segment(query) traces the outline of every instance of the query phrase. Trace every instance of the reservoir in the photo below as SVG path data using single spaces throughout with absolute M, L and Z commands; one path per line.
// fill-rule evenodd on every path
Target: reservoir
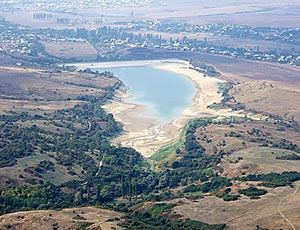
M 154 118 L 163 122 L 167 122 L 180 117 L 183 111 L 191 105 L 195 94 L 195 90 L 193 82 L 183 75 L 153 67 L 147 66 L 134 66 L 130 67 L 96 68 L 100 72 L 109 71 L 115 73 L 113 74 L 126 84 L 129 88 L 128 92 L 132 97 L 126 100 L 128 102 L 146 105 L 146 110 L 143 116 Z

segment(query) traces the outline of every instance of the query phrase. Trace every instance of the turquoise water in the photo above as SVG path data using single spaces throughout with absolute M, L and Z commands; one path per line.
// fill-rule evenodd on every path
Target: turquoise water
M 126 101 L 130 102 L 147 105 L 147 109 L 144 116 L 155 118 L 161 121 L 170 121 L 181 116 L 182 111 L 190 106 L 195 93 L 195 89 L 192 82 L 184 76 L 173 72 L 150 67 L 146 67 L 128 67 L 106 68 L 96 69 L 101 72 L 106 71 L 114 72 L 114 75 L 124 82 L 124 84 L 130 88 L 128 92 L 134 96 Z

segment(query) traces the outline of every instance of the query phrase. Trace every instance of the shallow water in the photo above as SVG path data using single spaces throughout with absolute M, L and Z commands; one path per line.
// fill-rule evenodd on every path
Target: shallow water
M 133 96 L 125 101 L 146 105 L 147 110 L 145 111 L 144 116 L 154 118 L 164 122 L 170 121 L 179 117 L 180 117 L 184 109 L 188 108 L 191 104 L 195 93 L 195 89 L 193 83 L 185 76 L 173 72 L 146 66 L 140 66 L 136 67 L 124 67 L 108 68 L 94 69 L 101 72 L 106 71 L 114 72 L 114 75 L 124 82 L 124 84 L 130 88 L 128 92 Z

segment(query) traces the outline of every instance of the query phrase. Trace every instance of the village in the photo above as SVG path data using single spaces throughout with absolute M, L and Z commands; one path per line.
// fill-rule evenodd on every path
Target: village
M 270 31 L 281 30 L 281 34 L 277 36 L 273 35 L 273 39 L 282 39 L 277 42 L 291 42 L 299 40 L 299 36 L 289 36 L 290 41 L 285 37 L 279 37 L 287 34 L 289 30 L 280 28 L 270 29 L 250 28 L 245 26 L 223 25 L 197 25 L 182 26 L 173 24 L 169 25 L 151 23 L 147 22 L 138 24 L 128 23 L 125 27 L 124 25 L 116 27 L 102 26 L 97 29 L 79 29 L 75 30 L 71 29 L 58 30 L 52 29 L 29 29 L 12 24 L 2 20 L 0 23 L 0 35 L 1 43 L 0 52 L 10 55 L 17 56 L 29 56 L 34 57 L 43 56 L 47 56 L 43 42 L 55 42 L 59 45 L 67 42 L 76 44 L 87 43 L 92 44 L 98 52 L 98 55 L 102 56 L 109 51 L 111 53 L 129 47 L 138 47 L 154 49 L 160 49 L 174 51 L 193 52 L 227 56 L 234 58 L 242 58 L 251 60 L 272 62 L 300 66 L 300 57 L 299 52 L 292 50 L 286 50 L 282 52 L 276 49 L 268 50 L 263 50 L 256 46 L 250 48 L 242 47 L 229 47 L 225 45 L 221 45 L 217 42 L 207 38 L 201 39 L 190 38 L 186 33 L 190 31 L 199 32 L 212 33 L 218 36 L 233 36 L 244 33 L 234 31 L 244 29 L 246 35 L 252 39 L 271 39 L 271 34 L 268 38 L 262 36 L 271 33 Z M 158 34 L 151 34 L 156 31 L 170 33 L 169 39 Z M 299 30 L 293 30 L 288 34 L 299 34 Z M 256 37 L 250 37 L 256 33 Z M 252 31 L 262 31 L 259 33 Z M 290 37 L 295 37 L 292 41 Z M 173 36 L 176 34 L 177 38 Z

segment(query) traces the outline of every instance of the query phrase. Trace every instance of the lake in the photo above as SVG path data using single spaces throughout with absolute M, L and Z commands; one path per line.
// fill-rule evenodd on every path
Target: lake
M 133 96 L 125 101 L 129 102 L 146 105 L 146 110 L 143 116 L 154 118 L 164 122 L 170 121 L 181 116 L 182 112 L 192 104 L 192 100 L 195 94 L 195 89 L 193 83 L 186 76 L 169 71 L 147 66 L 136 66 L 132 67 L 122 67 L 106 68 L 94 69 L 100 72 L 107 71 L 113 72 L 116 77 L 123 81 L 125 85 L 129 87 L 128 93 Z

